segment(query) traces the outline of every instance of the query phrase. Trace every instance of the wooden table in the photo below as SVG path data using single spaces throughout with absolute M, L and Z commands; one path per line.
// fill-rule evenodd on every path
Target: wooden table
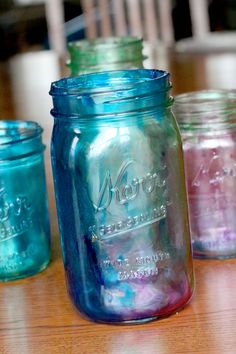
M 73 308 L 66 291 L 60 250 L 49 158 L 48 152 L 46 158 L 52 237 L 52 259 L 48 268 L 41 273 L 22 280 L 0 284 L 0 354 L 7 354 L 79 354 L 142 354 L 197 353 L 232 354 L 236 353 L 236 260 L 212 261 L 194 260 L 196 279 L 196 287 L 193 299 L 182 311 L 165 319 L 143 325 L 121 326 L 95 324 L 85 319 Z M 171 71 L 174 93 L 207 88 L 231 88 L 236 87 L 236 62 L 234 54 L 207 55 L 176 55 L 172 53 L 167 56 L 167 61 L 161 64 Z M 20 80 L 20 75 L 26 75 L 20 67 L 17 71 L 17 61 L 9 67 L 8 63 L 0 63 L 0 118 L 21 118 L 29 119 L 27 114 L 30 110 L 25 101 L 25 112 L 21 111 L 16 98 L 17 84 L 14 80 Z M 50 117 L 48 111 L 46 120 L 42 116 L 42 123 L 45 128 L 45 140 L 49 144 Z M 44 79 L 50 76 L 46 70 L 44 77 L 41 71 L 41 81 L 28 83 L 25 76 L 25 85 L 31 85 L 33 96 L 36 89 Z M 35 103 L 35 110 L 37 114 L 46 104 L 40 101 Z M 29 89 L 24 100 L 32 101 Z M 29 64 L 27 77 L 30 77 L 30 70 L 34 70 Z M 223 72 L 222 65 L 227 62 Z M 45 101 L 48 93 L 44 91 Z M 9 76 L 10 70 L 15 73 Z M 24 117 L 19 115 L 24 113 Z

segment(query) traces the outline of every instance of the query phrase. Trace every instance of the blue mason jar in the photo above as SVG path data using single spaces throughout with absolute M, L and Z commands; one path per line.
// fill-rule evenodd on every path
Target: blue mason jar
M 69 292 L 76 307 L 89 318 L 99 322 L 128 323 L 140 323 L 166 316 L 182 308 L 190 298 L 193 290 L 193 278 L 181 141 L 179 131 L 171 111 L 172 99 L 169 95 L 170 85 L 168 72 L 141 69 L 135 70 L 105 72 L 85 75 L 75 78 L 62 79 L 52 84 L 50 93 L 53 99 L 54 126 L 52 140 L 51 153 L 62 248 Z
M 50 256 L 50 241 L 47 199 L 44 166 L 43 152 L 45 148 L 41 140 L 42 129 L 37 123 L 26 121 L 0 121 L 0 281 L 12 280 L 32 275 L 44 269 L 48 264 Z

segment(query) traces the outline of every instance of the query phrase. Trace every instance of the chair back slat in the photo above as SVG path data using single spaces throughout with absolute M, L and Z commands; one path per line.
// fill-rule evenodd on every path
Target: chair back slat
M 112 29 L 110 13 L 110 6 L 109 8 L 110 3 L 109 0 L 98 0 L 98 3 L 97 3 L 99 10 L 100 14 L 100 18 L 101 36 L 103 37 L 107 37 L 112 35 Z
M 191 19 L 192 25 L 192 30 L 193 36 L 197 38 L 201 38 L 205 36 L 210 30 L 209 18 L 208 9 L 208 1 L 206 0 L 189 0 L 190 12 Z
M 123 36 L 127 35 L 128 31 L 127 26 L 125 15 L 125 6 L 124 1 L 117 0 L 113 0 L 112 5 L 114 16 L 114 29 L 115 35 L 119 36 Z
M 81 2 L 82 9 L 83 11 L 85 16 L 86 28 L 86 37 L 90 39 L 93 39 L 97 37 L 98 35 L 98 33 L 96 23 L 96 9 L 95 0 L 84 0 L 82 1 Z
M 146 40 L 151 42 L 155 41 L 158 37 L 158 32 L 159 34 L 157 23 L 157 16 L 156 12 L 155 3 L 156 0 L 143 0 L 144 17 L 145 31 L 144 36 Z
M 170 0 L 157 0 L 158 4 L 158 10 L 160 22 L 161 39 L 165 44 L 169 45 L 173 43 L 174 41 L 174 33 L 172 17 L 172 1 Z
M 142 36 L 143 32 L 143 29 L 141 15 L 140 1 L 138 0 L 128 0 L 126 1 L 127 5 L 127 14 L 130 32 L 131 35 L 138 36 Z
M 46 0 L 45 5 L 45 9 L 49 40 L 50 48 L 56 52 L 57 52 L 59 56 L 64 56 L 66 52 L 66 41 L 64 27 L 64 12 L 63 1 L 61 0 Z

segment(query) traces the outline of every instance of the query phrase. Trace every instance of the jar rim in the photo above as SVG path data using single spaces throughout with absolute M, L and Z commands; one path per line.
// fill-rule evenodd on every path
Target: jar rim
M 171 84 L 169 80 L 169 73 L 164 71 L 148 69 L 135 69 L 131 70 L 124 70 L 101 72 L 86 74 L 75 77 L 65 78 L 52 83 L 50 93 L 53 100 L 53 106 L 51 113 L 54 118 L 65 119 L 75 119 L 79 117 L 80 121 L 90 119 L 93 117 L 92 121 L 102 119 L 124 120 L 121 115 L 139 111 L 148 111 L 160 109 L 166 109 L 172 105 L 172 99 L 169 95 Z
M 72 76 L 77 76 L 79 74 L 112 70 L 119 70 L 131 68 L 143 68 L 143 61 L 147 58 L 143 53 L 143 41 L 141 37 L 133 36 L 124 36 L 116 37 L 106 37 L 91 39 L 86 39 L 69 42 L 68 47 L 68 51 L 70 57 L 66 65 L 70 68 Z
M 142 42 L 142 37 L 128 36 L 121 36 L 115 37 L 109 36 L 111 37 L 100 37 L 92 39 L 86 39 L 74 41 L 71 41 L 67 44 L 69 49 L 89 50 L 89 49 L 94 50 L 95 45 L 97 49 L 99 48 L 100 49 L 101 47 L 105 49 L 105 48 L 120 47 L 128 45 L 137 44 L 141 42 Z
M 230 129 L 236 126 L 236 90 L 231 90 L 221 89 L 219 90 L 204 90 L 189 92 L 175 96 L 174 100 L 173 111 L 182 132 L 190 133 L 194 130 L 203 132 L 206 134 L 212 134 L 212 132 L 220 131 L 223 129 Z
M 174 96 L 174 106 L 175 110 L 179 113 L 198 113 L 211 112 L 212 110 L 216 111 L 220 110 L 225 109 L 225 105 L 226 103 L 230 105 L 230 107 L 236 107 L 236 90 L 218 89 L 220 90 L 206 90 L 194 91 L 181 94 Z
M 104 92 L 123 90 L 126 90 L 132 87 L 137 87 L 142 85 L 146 83 L 150 83 L 159 81 L 164 83 L 169 78 L 170 74 L 166 71 L 154 69 L 131 69 L 129 70 L 121 70 L 109 71 L 85 74 L 81 75 L 77 77 L 73 77 L 63 78 L 57 81 L 51 83 L 51 88 L 49 94 L 52 96 L 82 95 L 88 93 L 92 93 L 94 94 Z M 167 87 L 162 88 L 168 90 L 171 88 L 171 84 L 168 82 Z M 114 85 L 116 86 L 114 90 Z
M 37 123 L 32 121 L 10 120 L 0 120 L 0 147 L 4 148 L 8 145 L 17 144 L 15 143 L 23 142 L 27 140 L 30 140 L 38 137 L 42 135 L 43 130 L 41 126 Z

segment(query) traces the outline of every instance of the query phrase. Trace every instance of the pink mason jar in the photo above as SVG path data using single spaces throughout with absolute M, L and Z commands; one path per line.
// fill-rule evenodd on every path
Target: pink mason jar
M 223 90 L 217 91 L 207 90 L 178 95 L 175 99 L 174 111 L 179 125 L 183 141 L 186 181 L 188 195 L 190 226 L 194 257 L 199 258 L 231 258 L 236 256 L 236 92 Z

